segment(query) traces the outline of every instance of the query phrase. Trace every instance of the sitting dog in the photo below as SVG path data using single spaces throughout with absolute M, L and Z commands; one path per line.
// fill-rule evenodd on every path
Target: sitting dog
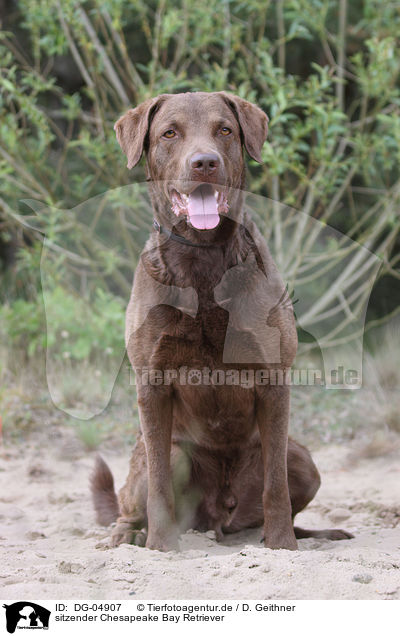
M 117 139 L 128 160 L 128 169 L 136 165 L 145 151 L 154 219 L 153 230 L 137 266 L 126 322 L 126 347 L 136 378 L 141 431 L 132 454 L 128 478 L 117 499 L 110 470 L 99 457 L 92 479 L 92 492 L 99 522 L 105 524 L 118 520 L 112 534 L 112 544 L 146 541 L 146 547 L 165 551 L 177 549 L 180 529 L 215 530 L 218 540 L 226 533 L 262 525 L 265 547 L 297 550 L 297 538 L 312 536 L 343 540 L 353 536 L 342 530 L 307 531 L 293 526 L 293 517 L 311 501 L 320 486 L 320 477 L 307 449 L 288 438 L 289 388 L 286 382 L 260 382 L 248 387 L 231 380 L 251 371 L 261 380 L 274 376 L 285 377 L 293 362 L 298 344 L 292 304 L 260 231 L 244 211 L 243 190 L 245 182 L 244 147 L 251 158 L 261 162 L 261 149 L 267 135 L 268 118 L 260 108 L 240 98 L 223 92 L 211 93 L 198 92 L 154 97 L 123 115 L 115 125 Z M 182 369 L 200 370 L 182 382 Z

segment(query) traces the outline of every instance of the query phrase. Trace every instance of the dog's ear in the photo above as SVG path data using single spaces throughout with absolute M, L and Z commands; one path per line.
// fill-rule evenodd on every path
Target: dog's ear
M 122 149 L 128 160 L 127 166 L 130 170 L 138 163 L 143 153 L 146 137 L 148 132 L 152 117 L 161 104 L 167 97 L 167 95 L 161 95 L 147 100 L 133 109 L 131 109 L 118 119 L 114 126 L 117 139 Z
M 243 138 L 244 145 L 250 157 L 260 163 L 262 162 L 261 155 L 261 149 L 267 137 L 268 131 L 268 117 L 260 108 L 249 102 L 237 96 L 221 92 L 222 97 L 235 114 L 239 124 Z

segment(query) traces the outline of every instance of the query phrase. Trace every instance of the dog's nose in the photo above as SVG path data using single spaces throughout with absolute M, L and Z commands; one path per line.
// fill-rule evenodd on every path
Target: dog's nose
M 190 160 L 191 167 L 194 173 L 198 174 L 196 175 L 206 176 L 210 175 L 216 172 L 219 166 L 220 162 L 218 155 L 211 153 L 195 153 Z

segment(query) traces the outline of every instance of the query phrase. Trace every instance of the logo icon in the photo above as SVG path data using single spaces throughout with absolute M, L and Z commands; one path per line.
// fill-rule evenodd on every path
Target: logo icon
M 13 634 L 17 628 L 20 629 L 48 629 L 49 620 L 51 612 L 45 608 L 35 603 L 28 601 L 21 601 L 9 605 L 5 604 L 3 606 L 6 611 L 6 626 L 8 633 Z

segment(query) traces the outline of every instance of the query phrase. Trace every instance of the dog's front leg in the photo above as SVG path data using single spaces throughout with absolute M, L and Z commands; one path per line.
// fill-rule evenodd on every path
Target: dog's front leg
M 146 447 L 148 478 L 148 496 L 147 503 L 148 533 L 146 547 L 162 551 L 166 551 L 178 549 L 178 533 L 175 521 L 175 510 L 170 461 L 172 424 L 172 399 L 167 386 L 139 386 L 138 391 L 138 400 L 141 425 Z
M 264 470 L 263 508 L 264 512 L 264 543 L 266 547 L 274 549 L 284 549 L 297 550 L 297 543 L 294 533 L 291 515 L 291 504 L 289 494 L 287 471 L 287 456 L 289 405 L 289 386 L 265 386 L 257 387 L 256 408 L 256 414 L 261 440 Z

